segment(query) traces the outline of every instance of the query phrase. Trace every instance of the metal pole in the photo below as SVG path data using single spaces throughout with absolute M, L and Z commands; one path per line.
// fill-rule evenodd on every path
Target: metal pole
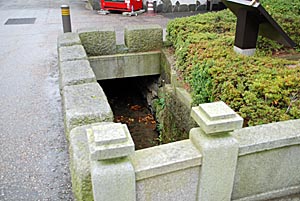
M 68 5 L 61 5 L 61 11 L 62 17 L 63 29 L 64 33 L 68 32 L 72 32 L 71 25 L 70 13 L 70 9 Z

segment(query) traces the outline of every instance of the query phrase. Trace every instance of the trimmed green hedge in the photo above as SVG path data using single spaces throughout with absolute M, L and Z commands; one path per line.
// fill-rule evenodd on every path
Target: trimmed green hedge
M 285 48 L 273 41 L 260 37 L 258 41 L 258 48 L 256 54 L 251 57 L 247 57 L 236 54 L 233 50 L 236 17 L 228 10 L 210 13 L 184 18 L 175 19 L 168 24 L 167 31 L 168 33 L 167 38 L 173 45 L 175 49 L 176 61 L 176 69 L 179 76 L 186 82 L 193 97 L 194 104 L 197 104 L 221 100 L 225 102 L 245 119 L 245 126 L 249 126 L 285 120 L 300 118 L 300 61 L 291 61 L 277 57 L 274 55 L 290 53 L 295 54 L 300 52 L 299 49 L 293 50 Z M 261 1 L 262 3 L 269 12 L 298 45 L 300 42 L 300 1 L 267 0 Z

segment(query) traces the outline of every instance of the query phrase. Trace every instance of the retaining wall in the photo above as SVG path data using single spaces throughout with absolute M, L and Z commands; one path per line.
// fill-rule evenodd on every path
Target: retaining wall
M 63 103 L 65 130 L 70 146 L 70 164 L 74 194 L 77 200 L 156 200 L 214 200 L 264 200 L 300 193 L 300 131 L 300 120 L 289 121 L 247 128 L 240 128 L 243 120 L 222 102 L 201 105 L 193 108 L 186 92 L 177 85 L 169 85 L 176 92 L 174 97 L 181 97 L 182 103 L 200 127 L 191 129 L 189 133 L 189 139 L 137 151 L 135 151 L 127 126 L 113 123 L 113 114 L 101 87 L 96 81 L 96 77 L 91 68 L 78 33 L 67 33 L 59 37 L 58 42 L 60 77 L 60 86 Z M 170 73 L 171 84 L 176 81 L 176 74 Z

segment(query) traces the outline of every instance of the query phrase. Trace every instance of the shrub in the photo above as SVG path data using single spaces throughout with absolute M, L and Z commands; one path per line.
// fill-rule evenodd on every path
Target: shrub
M 256 54 L 251 57 L 247 57 L 236 54 L 233 50 L 236 17 L 228 10 L 210 13 L 185 18 L 175 19 L 168 24 L 167 31 L 168 33 L 167 38 L 175 48 L 176 64 L 176 68 L 177 72 L 189 86 L 195 106 L 197 104 L 221 100 L 225 102 L 242 116 L 245 120 L 245 126 L 249 126 L 291 119 L 300 118 L 300 68 L 299 61 L 291 61 L 273 56 L 279 53 L 295 53 L 295 50 L 291 50 L 265 38 L 259 37 Z M 299 10 L 300 4 L 298 0 L 286 2 L 282 0 L 263 0 L 262 3 L 269 12 L 298 45 L 300 42 L 300 15 Z

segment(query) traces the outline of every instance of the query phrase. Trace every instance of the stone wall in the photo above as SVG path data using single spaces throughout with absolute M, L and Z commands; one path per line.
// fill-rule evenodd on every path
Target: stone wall
M 297 194 L 300 190 L 300 162 L 299 158 L 300 150 L 300 120 L 294 120 L 246 128 L 241 128 L 243 121 L 238 115 L 222 102 L 204 104 L 192 108 L 190 97 L 181 85 L 172 69 L 168 75 L 170 82 L 166 87 L 173 94 L 173 98 L 181 104 L 186 114 L 190 113 L 196 127 L 190 130 L 188 139 L 142 150 L 134 151 L 134 146 L 126 125 L 113 123 L 113 114 L 102 89 L 96 81 L 96 77 L 89 64 L 88 57 L 78 34 L 72 33 L 66 33 L 59 37 L 58 44 L 60 83 L 60 89 L 62 97 L 65 126 L 65 132 L 69 141 L 70 165 L 74 194 L 77 200 L 104 200 L 109 201 L 122 200 L 126 201 L 133 200 L 145 201 L 172 200 L 186 201 L 191 200 L 235 200 L 239 201 L 256 200 L 265 200 Z M 173 115 L 179 119 L 178 124 L 183 116 Z M 170 108 L 173 112 L 179 108 Z M 182 126 L 188 128 L 187 124 Z

